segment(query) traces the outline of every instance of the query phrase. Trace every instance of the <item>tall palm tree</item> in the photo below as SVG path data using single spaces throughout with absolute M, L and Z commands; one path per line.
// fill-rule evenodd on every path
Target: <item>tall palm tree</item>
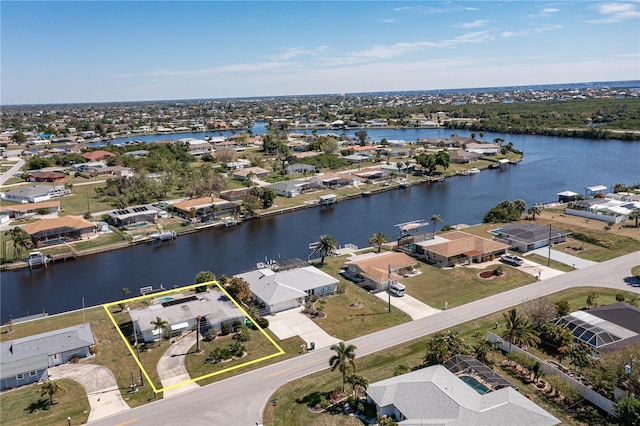
M 200 338 L 199 340 L 200 334 L 201 317 L 199 314 L 196 318 L 197 322 L 196 327 L 196 353 L 200 353 Z
M 155 321 L 151 321 L 150 324 L 154 326 L 154 330 L 160 330 L 163 336 L 167 335 L 168 326 L 169 328 L 169 323 L 157 316 Z
M 534 346 L 541 342 L 537 332 L 534 328 L 533 324 L 524 316 L 518 313 L 516 308 L 513 308 L 503 315 L 506 323 L 506 329 L 502 336 L 504 338 L 509 340 L 510 346 L 510 350 L 512 344 L 528 346 Z
M 321 235 L 319 238 L 319 242 L 318 246 L 314 249 L 314 253 L 320 252 L 321 256 L 321 265 L 325 264 L 324 263 L 325 257 L 334 254 L 338 246 L 338 242 L 333 236 L 329 235 Z
M 376 232 L 369 238 L 368 242 L 377 248 L 377 253 L 380 253 L 382 245 L 389 242 L 387 235 L 382 232 Z
M 632 210 L 628 217 L 631 220 L 635 220 L 635 225 L 636 229 L 639 225 L 640 217 L 640 208 L 635 208 L 637 209 Z
M 331 367 L 331 372 L 338 368 L 342 375 L 342 390 L 345 391 L 346 375 L 347 372 L 351 367 L 355 373 L 356 367 L 355 360 L 355 351 L 357 347 L 351 344 L 347 345 L 343 342 L 340 342 L 339 344 L 331 346 L 330 349 L 336 352 L 329 360 L 329 364 Z
M 532 215 L 532 219 L 535 220 L 536 216 L 537 214 L 538 216 L 541 212 L 540 208 L 536 206 L 533 206 L 528 209 L 527 213 Z
M 435 238 L 435 230 L 437 222 L 443 222 L 442 218 L 439 215 L 435 214 L 430 218 L 431 223 L 432 221 L 433 229 L 433 238 Z
M 19 227 L 13 227 L 9 232 L 10 237 L 13 242 L 14 250 L 14 260 L 17 259 L 22 258 L 23 250 L 29 249 L 32 244 L 29 235 L 25 232 Z
M 41 385 L 39 389 L 41 396 L 49 395 L 49 405 L 53 405 L 53 395 L 67 390 L 56 380 L 48 380 Z
M 513 202 L 515 209 L 519 211 L 521 215 L 526 209 L 526 203 L 524 200 L 518 199 Z

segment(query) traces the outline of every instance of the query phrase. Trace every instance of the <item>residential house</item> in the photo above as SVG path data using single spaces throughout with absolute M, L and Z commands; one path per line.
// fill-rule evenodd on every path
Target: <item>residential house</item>
M 47 368 L 69 362 L 74 359 L 83 358 L 91 356 L 91 347 L 96 344 L 89 323 L 83 324 L 0 343 L 0 391 L 44 380 L 48 378 Z
M 431 239 L 415 243 L 415 253 L 419 255 L 429 262 L 445 266 L 449 266 L 456 263 L 467 262 L 479 263 L 495 259 L 496 257 L 506 253 L 510 245 L 501 242 L 458 231 L 454 231 L 441 234 Z
M 41 211 L 47 211 L 50 213 L 57 213 L 60 208 L 60 201 L 43 201 L 45 202 L 32 203 L 9 205 L 4 205 L 0 206 L 0 214 L 6 215 L 12 218 L 20 218 L 37 214 Z
M 23 225 L 22 228 L 31 238 L 32 243 L 37 247 L 47 246 L 76 240 L 87 239 L 94 235 L 96 231 L 95 224 L 79 216 L 65 216 L 61 217 L 48 219 L 42 219 L 35 222 Z
M 91 170 L 91 174 L 95 176 L 105 176 L 103 175 L 118 177 L 131 177 L 134 175 L 134 171 L 131 167 L 117 166 L 108 166 Z
M 248 282 L 256 304 L 271 314 L 302 306 L 307 296 L 320 296 L 334 292 L 339 281 L 335 278 L 299 259 L 292 259 L 288 261 L 288 266 L 261 265 L 257 269 L 234 276 L 240 278 Z
M 95 169 L 107 167 L 106 163 L 100 161 L 96 161 L 94 162 L 80 163 L 71 165 L 70 170 L 73 171 L 84 172 L 84 173 L 93 171 Z
M 135 150 L 137 151 L 133 151 L 125 152 L 123 155 L 130 158 L 144 158 L 148 156 L 150 151 L 146 150 Z
M 57 198 L 68 195 L 72 192 L 68 189 L 60 186 L 53 186 L 38 184 L 16 189 L 0 194 L 1 198 L 7 201 L 19 203 L 36 203 L 49 200 L 55 198 Z
M 287 165 L 286 170 L 287 174 L 291 175 L 296 174 L 304 174 L 306 173 L 311 175 L 316 173 L 317 171 L 316 167 L 312 165 L 301 163 L 296 163 Z
M 259 167 L 248 167 L 250 168 L 245 168 L 238 170 L 233 171 L 233 179 L 242 181 L 246 181 L 254 178 L 261 179 L 267 177 L 270 173 L 270 171 Z
M 310 181 L 314 187 L 323 188 L 338 188 L 350 185 L 357 185 L 362 181 L 359 177 L 344 173 L 325 173 L 323 174 L 314 176 L 310 178 Z
M 179 202 L 172 204 L 173 209 L 183 218 L 191 218 L 201 221 L 214 219 L 217 217 L 233 215 L 237 213 L 239 209 L 238 205 L 229 201 L 211 196 L 209 197 L 200 197 Z
M 206 154 L 213 154 L 213 145 L 203 140 L 194 139 L 190 139 L 186 141 L 188 149 L 188 154 L 189 154 L 195 157 L 201 157 Z
M 576 311 L 557 319 L 555 323 L 571 331 L 576 341 L 587 344 L 596 352 L 612 350 L 629 345 L 640 345 L 640 308 L 623 302 L 612 303 L 591 309 Z
M 451 163 L 464 164 L 479 160 L 481 155 L 475 152 L 471 152 L 460 149 L 448 151 L 450 160 Z
M 619 199 L 603 198 L 598 197 L 572 202 L 565 210 L 565 214 L 583 217 L 609 223 L 620 223 L 627 220 L 630 214 L 636 209 L 640 209 L 640 201 L 628 201 Z
M 139 205 L 111 211 L 107 212 L 107 222 L 110 224 L 120 228 L 129 226 L 142 225 L 154 222 L 157 217 L 158 213 L 161 209 L 151 205 Z
M 108 158 L 117 156 L 117 155 L 111 152 L 103 150 L 95 150 L 97 151 L 86 152 L 81 154 L 81 156 L 90 162 L 97 162 L 105 159 Z
M 343 158 L 355 164 L 358 163 L 363 163 L 368 161 L 372 158 L 370 155 L 366 154 L 361 154 L 355 153 L 357 154 L 353 154 L 342 157 Z
M 239 188 L 237 189 L 233 189 L 220 192 L 220 198 L 228 201 L 235 202 L 241 201 L 246 195 L 250 193 L 250 188 Z
M 374 183 L 390 179 L 391 175 L 391 171 L 380 167 L 370 167 L 359 170 L 351 172 L 351 174 L 360 178 L 365 181 Z
M 473 377 L 468 374 L 458 377 L 441 364 L 428 367 L 370 384 L 366 390 L 367 400 L 376 406 L 377 415 L 386 416 L 403 425 L 445 424 L 450 425 L 529 425 L 542 426 L 559 424 L 560 421 L 513 388 L 509 386 L 483 393 L 463 381 L 460 377 Z
M 386 290 L 390 286 L 397 283 L 399 279 L 404 276 L 414 274 L 416 271 L 417 261 L 403 252 L 382 252 L 380 253 L 368 253 L 351 257 L 346 263 L 345 273 L 348 277 L 362 286 L 377 292 Z
M 27 176 L 27 180 L 30 182 L 52 182 L 52 183 L 64 181 L 66 176 L 64 173 L 57 172 L 36 171 L 30 172 Z
M 490 143 L 471 142 L 466 144 L 466 151 L 479 154 L 483 156 L 491 156 L 495 155 L 500 151 L 500 147 L 498 144 Z
M 310 182 L 306 180 L 300 179 L 292 180 L 278 182 L 267 187 L 275 189 L 278 196 L 290 198 L 294 197 L 301 194 L 312 190 Z
M 178 335 L 183 332 L 195 329 L 198 325 L 198 318 L 200 318 L 200 330 L 203 335 L 206 330 L 214 327 L 220 331 L 224 323 L 244 322 L 244 314 L 236 305 L 218 290 L 209 290 L 209 291 L 192 295 L 184 295 L 180 293 L 159 298 L 153 301 L 151 305 L 135 309 L 130 309 L 129 314 L 140 341 L 151 342 L 161 339 L 163 334 L 172 335 Z M 167 322 L 168 326 L 166 330 L 159 329 L 153 324 L 158 317 Z
M 539 248 L 548 246 L 550 242 L 556 244 L 566 241 L 566 237 L 572 234 L 571 232 L 539 225 L 531 224 L 516 223 L 505 226 L 494 231 L 502 241 L 508 244 L 513 248 L 521 252 L 527 252 Z

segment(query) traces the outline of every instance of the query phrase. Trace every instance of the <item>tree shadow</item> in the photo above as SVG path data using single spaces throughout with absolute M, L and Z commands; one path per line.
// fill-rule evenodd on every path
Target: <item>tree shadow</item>
M 30 413 L 33 413 L 42 410 L 48 410 L 50 406 L 49 403 L 49 399 L 47 398 L 40 398 L 39 400 L 31 403 L 24 409 Z
M 298 398 L 294 401 L 299 404 L 310 405 L 314 405 L 324 393 L 318 392 L 319 391 L 315 391 L 301 398 Z

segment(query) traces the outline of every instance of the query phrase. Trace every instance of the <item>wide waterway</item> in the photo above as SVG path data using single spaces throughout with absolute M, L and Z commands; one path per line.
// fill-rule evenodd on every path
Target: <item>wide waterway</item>
M 399 235 L 395 224 L 418 219 L 428 220 L 433 214 L 441 215 L 444 224 L 479 223 L 487 210 L 502 200 L 524 199 L 528 204 L 555 201 L 557 192 L 568 190 L 583 193 L 586 186 L 604 185 L 610 188 L 616 182 L 630 184 L 639 182 L 640 143 L 517 135 L 486 134 L 484 139 L 490 141 L 499 136 L 525 152 L 523 162 L 498 170 L 486 170 L 477 175 L 451 178 L 439 183 L 418 185 L 406 190 L 394 190 L 368 197 L 341 202 L 330 208 L 311 208 L 265 219 L 250 221 L 232 229 L 208 230 L 183 236 L 172 242 L 160 244 L 147 244 L 55 264 L 46 269 L 2 272 L 0 292 L 1 321 L 46 311 L 50 314 L 81 308 L 83 298 L 86 307 L 120 299 L 123 287 L 129 288 L 135 296 L 141 286 L 169 287 L 193 284 L 195 273 L 208 269 L 218 275 L 231 275 L 251 268 L 267 257 L 271 259 L 296 257 L 307 258 L 309 244 L 322 234 L 332 234 L 341 244 L 350 243 L 366 247 L 369 236 L 378 231 L 385 232 L 392 240 Z M 375 141 L 383 138 L 413 141 L 420 137 L 451 136 L 452 130 L 436 129 L 377 129 L 366 131 Z M 167 139 L 167 135 L 143 137 L 148 140 Z M 201 133 L 179 137 L 205 137 Z M 470 132 L 456 132 L 466 136 Z

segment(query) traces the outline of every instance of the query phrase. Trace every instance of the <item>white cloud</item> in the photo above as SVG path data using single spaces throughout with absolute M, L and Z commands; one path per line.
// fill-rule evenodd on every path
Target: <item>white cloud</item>
M 599 19 L 587 20 L 588 23 L 598 24 L 615 23 L 631 19 L 640 19 L 640 12 L 638 9 L 638 4 L 628 3 L 601 3 L 592 7 L 598 14 L 604 16 Z
M 484 26 L 489 22 L 485 20 L 474 20 L 476 21 L 461 23 L 453 25 L 453 27 L 458 28 L 476 28 Z
M 419 51 L 431 47 L 437 47 L 436 43 L 425 41 L 421 41 L 419 42 L 406 42 L 396 43 L 392 45 L 377 45 L 367 49 L 350 53 L 346 56 L 353 58 L 368 59 L 376 58 L 374 59 L 388 59 L 394 57 L 400 56 L 406 53 Z
M 533 14 L 529 14 L 528 17 L 533 18 L 539 18 L 551 16 L 553 14 L 560 12 L 560 9 L 552 7 L 544 7 L 546 8 L 542 8 L 539 12 Z
M 160 77 L 183 78 L 192 78 L 202 76 L 209 76 L 219 74 L 243 72 L 249 72 L 271 71 L 284 69 L 290 67 L 291 64 L 280 62 L 261 62 L 257 63 L 249 63 L 233 64 L 208 68 L 176 70 L 178 69 L 160 69 L 139 73 L 123 73 L 118 75 L 118 77 Z
M 389 24 L 394 23 L 398 21 L 395 19 L 387 18 L 389 19 L 382 19 L 381 21 L 384 23 L 391 23 Z
M 310 49 L 298 47 L 284 48 L 282 53 L 274 55 L 272 55 L 269 59 L 273 61 L 288 60 L 296 57 L 305 56 L 316 56 L 323 53 L 327 50 L 327 46 L 319 46 Z
M 456 37 L 453 39 L 447 40 L 442 43 L 443 46 L 448 46 L 456 44 L 465 43 L 483 43 L 494 40 L 496 38 L 487 31 L 481 31 L 479 32 L 475 32 L 469 33 Z

